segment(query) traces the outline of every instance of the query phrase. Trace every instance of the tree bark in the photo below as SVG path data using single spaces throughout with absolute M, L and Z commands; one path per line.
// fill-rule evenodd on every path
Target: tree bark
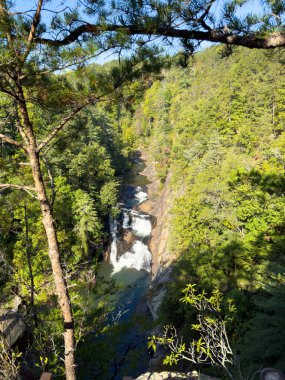
M 33 131 L 33 127 L 30 121 L 25 101 L 24 95 L 20 86 L 19 87 L 19 108 L 25 133 L 28 139 L 29 143 L 27 151 L 34 181 L 37 197 L 39 201 L 42 214 L 42 219 L 46 234 L 48 244 L 49 254 L 56 291 L 61 312 L 63 318 L 64 330 L 65 363 L 66 379 L 69 380 L 76 380 L 75 367 L 75 350 L 74 327 L 74 323 L 71 303 L 65 278 L 60 259 L 60 254 L 55 225 L 50 204 L 47 196 L 40 165 L 39 154 L 37 151 L 37 143 Z
M 31 249 L 29 235 L 29 224 L 28 222 L 27 207 L 25 203 L 24 208 L 24 215 L 25 225 L 26 245 L 26 256 L 28 265 L 30 281 L 30 301 L 34 322 L 34 323 L 37 328 L 38 324 L 37 314 L 36 312 L 34 300 L 35 287 L 34 284 L 34 278 L 32 265 L 31 254 Z
M 87 34 L 94 36 L 99 36 L 111 31 L 124 31 L 128 35 L 134 35 L 157 36 L 192 40 L 205 41 L 230 45 L 242 46 L 253 49 L 272 49 L 285 46 L 285 32 L 271 34 L 267 37 L 260 37 L 254 33 L 242 34 L 225 33 L 224 31 L 211 29 L 212 30 L 204 31 L 187 29 L 183 29 L 171 27 L 162 27 L 158 25 L 148 26 L 132 24 L 128 25 L 103 25 L 105 26 L 87 23 L 76 28 L 65 37 L 62 39 L 52 39 L 37 37 L 34 38 L 34 42 L 54 46 L 66 46 L 78 40 L 82 35 Z
M 43 223 L 46 233 L 49 250 L 49 256 L 51 263 L 52 269 L 58 300 L 62 315 L 64 324 L 64 335 L 65 357 L 66 380 L 76 380 L 75 369 L 75 361 L 74 357 L 75 351 L 74 328 L 74 323 L 70 299 L 60 260 L 60 252 L 53 218 L 50 205 L 47 197 L 41 172 L 38 154 L 35 152 L 35 148 L 29 149 L 29 152 L 28 152 L 37 194 L 42 213 Z
M 6 35 L 10 52 L 15 55 L 15 65 L 13 68 L 13 74 L 10 78 L 13 84 L 13 92 L 1 87 L 1 91 L 8 94 L 15 100 L 20 118 L 18 130 L 21 135 L 24 144 L 19 143 L 8 136 L 0 134 L 0 138 L 4 141 L 23 149 L 28 156 L 33 176 L 35 192 L 39 201 L 42 214 L 42 221 L 45 229 L 48 245 L 48 252 L 51 264 L 55 287 L 63 320 L 64 328 L 64 345 L 65 351 L 64 356 L 66 376 L 67 380 L 76 380 L 75 367 L 75 352 L 74 323 L 71 303 L 65 278 L 60 259 L 60 252 L 57 238 L 56 229 L 52 213 L 52 209 L 47 196 L 41 169 L 38 148 L 33 126 L 28 113 L 27 104 L 21 80 L 22 76 L 22 68 L 26 61 L 31 51 L 36 33 L 37 26 L 39 25 L 43 0 L 38 0 L 37 4 L 37 8 L 33 18 L 26 44 L 25 49 L 19 49 L 14 47 L 13 34 L 10 27 L 11 24 L 6 0 L 0 0 L 0 23 Z M 27 191 L 30 186 L 21 186 L 20 188 Z M 66 122 L 70 121 L 67 118 Z

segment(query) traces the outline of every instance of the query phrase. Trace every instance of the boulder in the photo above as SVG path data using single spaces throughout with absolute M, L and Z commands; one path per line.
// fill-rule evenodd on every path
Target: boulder
M 0 309 L 0 332 L 1 334 L 4 338 L 7 343 L 9 348 L 13 346 L 23 335 L 26 329 L 25 323 L 23 321 L 18 314 L 14 311 L 10 309 Z
M 163 372 L 148 372 L 139 376 L 139 377 L 134 380 L 169 380 L 167 379 L 176 380 L 186 379 L 190 379 L 192 378 L 188 375 L 176 372 L 170 372 L 167 371 Z
M 130 245 L 131 244 L 134 242 L 135 237 L 131 231 L 126 231 L 124 234 L 123 239 L 126 243 Z

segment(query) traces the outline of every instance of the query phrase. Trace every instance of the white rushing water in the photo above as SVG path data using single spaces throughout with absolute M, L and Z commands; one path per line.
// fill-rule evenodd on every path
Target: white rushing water
M 123 209 L 123 222 L 122 226 L 124 229 L 128 229 L 130 226 L 130 219 L 129 210 L 127 209 Z
M 131 227 L 133 234 L 139 237 L 145 237 L 150 236 L 152 228 L 150 218 L 150 216 L 145 214 L 139 213 L 135 211 L 131 211 L 132 221 Z
M 126 252 L 117 259 L 117 249 L 115 240 L 112 242 L 110 258 L 110 261 L 114 268 L 112 274 L 118 273 L 120 271 L 124 268 L 133 268 L 137 270 L 143 270 L 150 271 L 151 265 L 151 253 L 148 248 L 145 244 L 138 240 L 132 245 L 130 252 Z
M 148 248 L 148 246 L 141 240 L 149 236 L 150 236 L 152 228 L 150 216 L 144 213 L 132 209 L 122 208 L 123 217 L 121 226 L 125 230 L 131 230 L 136 238 L 129 251 L 124 252 L 119 258 L 118 253 L 117 243 L 120 224 L 118 220 L 110 220 L 110 230 L 112 238 L 110 257 L 110 263 L 112 264 L 113 268 L 112 274 L 118 273 L 124 268 L 133 268 L 137 270 L 143 270 L 150 271 L 151 267 L 151 253 Z M 147 198 L 147 193 L 139 186 L 137 186 L 134 196 L 136 205 L 144 202 Z
M 128 209 L 124 208 L 123 210 L 122 208 L 123 214 L 123 221 L 122 225 L 123 229 L 131 229 L 131 230 L 135 236 L 143 238 L 151 235 L 152 228 L 150 216 L 141 212 L 136 211 L 131 209 Z
M 147 193 L 143 190 L 141 186 L 137 186 L 136 191 L 135 198 L 137 206 L 138 205 L 147 200 L 148 198 L 148 197 Z

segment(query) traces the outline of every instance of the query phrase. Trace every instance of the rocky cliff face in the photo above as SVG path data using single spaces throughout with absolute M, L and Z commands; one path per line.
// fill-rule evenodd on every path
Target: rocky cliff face
M 146 175 L 150 182 L 147 186 L 148 196 L 148 200 L 141 204 L 138 209 L 151 215 L 154 221 L 150 243 L 150 247 L 152 254 L 152 261 L 151 282 L 148 294 L 148 305 L 154 319 L 157 319 L 157 313 L 165 292 L 166 285 L 171 279 L 171 269 L 175 256 L 168 248 L 171 223 L 171 211 L 174 194 L 170 185 L 172 173 L 168 173 L 165 183 L 162 185 L 156 176 L 155 163 L 151 161 L 147 153 L 143 152 L 141 157 L 147 166 L 141 174 Z M 158 347 L 155 358 L 151 359 L 149 363 L 148 372 L 141 375 L 133 380 L 176 380 L 180 379 L 197 380 L 221 380 L 216 378 L 200 374 L 195 371 L 186 374 L 184 373 L 164 371 L 160 372 L 164 369 L 162 365 L 162 359 L 165 355 L 164 349 Z M 150 333 L 156 335 L 160 335 L 162 329 L 159 326 Z M 122 380 L 132 380 L 132 377 L 126 377 Z
M 165 284 L 170 280 L 171 268 L 171 264 L 174 258 L 168 248 L 168 242 L 170 227 L 170 211 L 172 203 L 173 194 L 170 188 L 171 172 L 169 173 L 163 186 L 157 178 L 156 175 L 155 166 L 154 162 L 151 162 L 147 153 L 143 153 L 141 158 L 145 161 L 146 167 L 142 174 L 146 176 L 151 183 L 147 187 L 149 199 L 139 207 L 140 211 L 144 211 L 153 216 L 155 221 L 150 242 L 150 247 L 152 254 L 152 277 L 148 297 L 148 302 L 151 313 L 155 320 L 157 317 L 157 312 L 165 292 Z

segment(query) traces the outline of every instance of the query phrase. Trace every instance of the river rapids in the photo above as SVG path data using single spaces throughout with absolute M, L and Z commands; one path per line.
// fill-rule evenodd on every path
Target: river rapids
M 119 218 L 110 220 L 110 230 L 112 239 L 110 257 L 110 263 L 113 267 L 112 274 L 118 273 L 124 268 L 132 268 L 138 271 L 144 270 L 150 272 L 151 266 L 151 253 L 147 244 L 151 234 L 152 228 L 150 216 L 142 212 L 133 209 L 147 199 L 147 193 L 143 190 L 141 186 L 126 186 L 124 201 L 121 205 L 121 217 Z M 133 243 L 129 250 L 120 254 L 119 256 L 118 243 L 118 239 L 122 237 L 129 230 L 133 235 Z

